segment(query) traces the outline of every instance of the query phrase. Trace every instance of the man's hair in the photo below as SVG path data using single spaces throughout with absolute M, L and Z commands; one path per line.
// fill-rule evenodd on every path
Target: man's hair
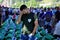
M 23 4 L 22 6 L 21 4 L 20 11 L 22 11 L 22 10 L 27 8 L 27 6 Z
M 60 12 L 58 10 L 55 15 L 55 17 L 59 22 L 60 18 Z

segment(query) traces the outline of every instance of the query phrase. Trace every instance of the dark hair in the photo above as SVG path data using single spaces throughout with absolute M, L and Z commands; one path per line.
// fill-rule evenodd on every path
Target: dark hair
M 20 9 L 22 12 L 22 10 L 27 8 L 27 6 L 25 5 L 21 5 Z
M 55 17 L 57 20 L 58 22 L 60 19 L 60 12 L 58 10 L 55 15 Z

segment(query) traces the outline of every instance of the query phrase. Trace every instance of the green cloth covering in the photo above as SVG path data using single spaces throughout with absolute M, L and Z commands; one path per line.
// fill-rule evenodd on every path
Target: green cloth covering
M 5 37 L 8 38 L 6 37 L 11 37 L 12 39 L 13 35 L 14 34 L 9 34 Z
M 40 34 L 43 36 L 47 35 L 46 34 L 46 32 L 47 31 L 44 30 L 40 31 Z
M 55 37 L 51 36 L 53 35 L 47 34 L 45 36 L 46 39 L 51 40 Z
M 35 36 L 38 38 L 42 38 L 43 37 L 39 34 L 41 33 L 37 33 Z
M 3 39 L 4 37 L 4 36 L 1 32 L 0 34 L 0 39 Z

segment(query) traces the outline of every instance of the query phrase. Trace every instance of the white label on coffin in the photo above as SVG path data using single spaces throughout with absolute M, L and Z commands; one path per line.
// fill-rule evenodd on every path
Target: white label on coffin
M 28 19 L 29 24 L 31 21 L 31 19 Z

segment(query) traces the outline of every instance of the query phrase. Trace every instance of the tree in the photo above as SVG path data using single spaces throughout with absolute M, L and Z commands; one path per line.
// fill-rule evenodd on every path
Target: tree
M 4 0 L 0 0 L 0 3 L 4 2 L 2 1 Z
M 23 4 L 27 5 L 29 7 L 41 7 L 38 5 L 42 4 L 47 4 L 50 3 L 50 5 L 45 5 L 46 7 L 56 6 L 60 0 L 11 0 L 15 3 L 12 4 L 12 7 L 18 8 Z M 57 4 L 54 3 L 57 2 Z M 15 4 L 16 2 L 16 6 Z M 59 5 L 60 5 L 60 4 L 59 3 Z M 44 6 L 44 5 L 43 5 L 43 6 Z

